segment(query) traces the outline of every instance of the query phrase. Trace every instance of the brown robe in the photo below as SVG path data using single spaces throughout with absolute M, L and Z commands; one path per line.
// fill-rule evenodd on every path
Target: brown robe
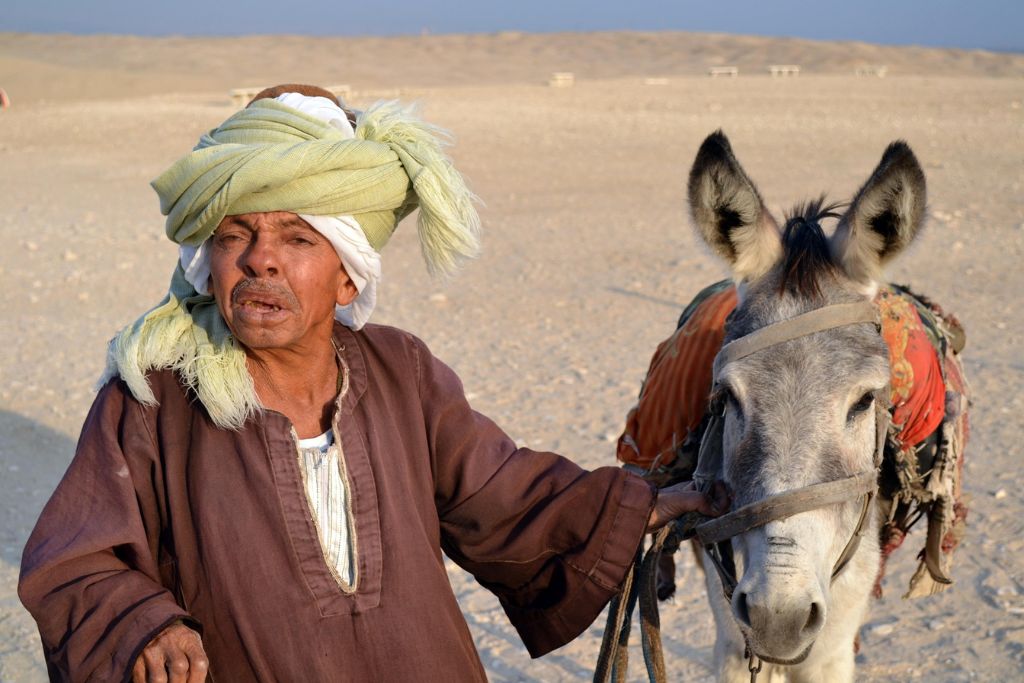
M 496 594 L 532 656 L 540 656 L 576 637 L 593 621 L 620 584 L 642 536 L 654 496 L 647 483 L 615 467 L 588 472 L 558 455 L 519 448 L 492 422 L 469 407 L 457 376 L 411 334 L 373 324 L 356 333 L 338 325 L 334 335 L 349 368 L 349 390 L 340 397 L 335 423 L 347 467 L 355 532 L 356 590 L 346 594 L 325 562 L 304 492 L 291 425 L 283 415 L 267 410 L 235 432 L 215 427 L 201 404 L 166 370 L 149 376 L 160 407 L 143 407 L 118 379 L 102 388 L 85 423 L 74 460 L 42 514 L 24 552 L 19 594 L 38 624 L 52 680 L 128 681 L 134 660 L 151 638 L 178 618 L 201 631 L 214 681 L 461 681 L 486 679 L 470 634 L 447 579 L 442 551 Z

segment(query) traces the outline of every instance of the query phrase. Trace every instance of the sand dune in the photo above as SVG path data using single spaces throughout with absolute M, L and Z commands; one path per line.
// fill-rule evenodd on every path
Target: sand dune
M 769 64 L 800 64 L 805 74 L 848 75 L 863 65 L 886 65 L 891 75 L 1021 77 L 1024 73 L 1024 55 L 914 47 L 888 47 L 856 42 L 836 42 L 677 32 L 568 33 L 534 34 L 508 32 L 495 34 L 373 38 L 315 38 L 295 36 L 256 36 L 232 38 L 145 38 L 129 36 L 80 36 L 0 33 L 0 83 L 16 101 L 83 99 L 178 92 L 221 91 L 241 86 L 291 82 L 299 78 L 322 83 L 347 83 L 361 89 L 543 83 L 552 71 L 572 71 L 581 79 L 703 75 L 711 65 L 736 65 L 742 76 L 765 76 Z
M 45 681 L 33 623 L 14 595 L 21 550 L 36 516 L 69 461 L 111 334 L 163 297 L 175 257 L 148 182 L 230 112 L 228 88 L 293 80 L 351 84 L 358 90 L 415 89 L 428 118 L 456 132 L 455 156 L 484 205 L 485 254 L 449 283 L 431 281 L 420 261 L 413 225 L 402 225 L 386 250 L 377 321 L 410 329 L 457 369 L 474 404 L 524 444 L 563 452 L 589 468 L 613 463 L 613 446 L 655 346 L 670 332 L 683 304 L 725 270 L 698 245 L 684 213 L 683 181 L 701 139 L 721 126 L 774 211 L 825 190 L 838 200 L 852 195 L 892 139 L 908 139 L 925 167 L 929 185 L 929 224 L 918 245 L 890 270 L 893 281 L 909 282 L 961 316 L 969 332 L 965 363 L 976 394 L 966 479 L 971 502 L 970 528 L 954 571 L 955 587 L 944 597 L 907 603 L 900 600 L 921 538 L 911 539 L 888 573 L 885 599 L 875 604 L 863 633 L 859 681 L 1009 681 L 1024 675 L 1024 478 L 1021 431 L 1024 262 L 1024 56 L 683 33 L 612 33 L 336 39 L 269 37 L 211 39 L 0 35 L 0 82 L 15 102 L 0 117 L 0 268 L 0 511 L 0 681 Z M 490 675 L 494 681 L 588 681 L 599 645 L 602 620 L 576 642 L 541 660 L 530 661 L 493 597 L 453 566 L 452 580 Z M 672 680 L 708 681 L 713 632 L 697 567 L 682 561 L 679 594 L 662 613 Z M 806 73 L 785 82 L 762 75 L 765 64 L 801 63 Z M 702 75 L 706 65 L 738 64 L 741 78 L 715 81 Z M 542 85 L 554 70 L 575 71 L 578 85 L 564 91 Z M 850 76 L 860 62 L 890 66 L 886 79 Z M 668 76 L 666 86 L 644 86 L 643 76 Z

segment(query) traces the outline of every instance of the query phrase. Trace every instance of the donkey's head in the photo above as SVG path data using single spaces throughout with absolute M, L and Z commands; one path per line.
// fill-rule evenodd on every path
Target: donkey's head
M 905 248 L 918 233 L 925 209 L 924 174 L 909 147 L 901 141 L 889 145 L 879 165 L 844 212 L 819 200 L 796 207 L 780 228 L 734 155 L 726 137 L 720 131 L 708 137 L 700 148 L 689 178 L 689 200 L 695 223 L 703 240 L 732 267 L 741 300 L 727 327 L 726 342 L 764 327 L 828 305 L 866 301 L 874 297 L 882 266 Z M 719 367 L 715 386 L 724 407 L 722 476 L 735 492 L 735 506 L 746 505 L 769 496 L 873 470 L 876 445 L 876 397 L 882 402 L 889 379 L 888 352 L 874 324 L 849 324 L 785 341 Z M 868 582 L 855 610 L 862 613 L 878 561 L 876 522 L 871 514 L 860 551 L 832 583 L 833 569 L 861 518 L 862 501 L 848 501 L 765 524 L 732 539 L 743 570 L 732 599 L 733 614 L 751 649 L 762 658 L 783 663 L 803 659 L 823 629 L 840 628 L 829 620 L 830 612 L 850 612 L 851 605 L 837 605 L 838 585 L 855 581 Z M 819 222 L 830 217 L 839 220 L 831 238 L 824 233 Z

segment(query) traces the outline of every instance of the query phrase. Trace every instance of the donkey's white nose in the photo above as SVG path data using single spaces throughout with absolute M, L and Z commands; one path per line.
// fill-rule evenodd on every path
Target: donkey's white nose
M 804 593 L 769 595 L 763 592 L 751 592 L 737 589 L 732 602 L 734 617 L 747 633 L 751 645 L 759 654 L 781 660 L 798 657 L 811 645 L 825 624 L 826 612 L 825 604 L 821 596 Z

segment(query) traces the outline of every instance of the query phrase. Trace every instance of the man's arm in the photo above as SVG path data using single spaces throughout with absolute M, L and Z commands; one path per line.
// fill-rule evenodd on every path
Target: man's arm
M 112 382 L 100 392 L 85 423 L 74 460 L 43 511 L 24 550 L 18 596 L 38 623 L 48 667 L 54 680 L 87 681 L 121 681 L 130 679 L 136 659 L 152 639 L 177 621 L 199 626 L 177 603 L 160 580 L 157 552 L 161 524 L 154 477 L 161 476 L 158 453 L 142 407 L 129 396 L 122 383 Z
M 653 487 L 618 467 L 603 467 L 589 473 L 560 455 L 519 448 L 490 420 L 469 408 L 459 381 L 450 369 L 420 347 L 420 390 L 433 462 L 437 508 L 441 519 L 444 552 L 496 595 L 532 655 L 537 657 L 570 641 L 588 627 L 618 590 L 648 525 L 657 526 L 692 508 L 711 511 L 707 499 L 693 491 L 671 491 L 656 507 Z

